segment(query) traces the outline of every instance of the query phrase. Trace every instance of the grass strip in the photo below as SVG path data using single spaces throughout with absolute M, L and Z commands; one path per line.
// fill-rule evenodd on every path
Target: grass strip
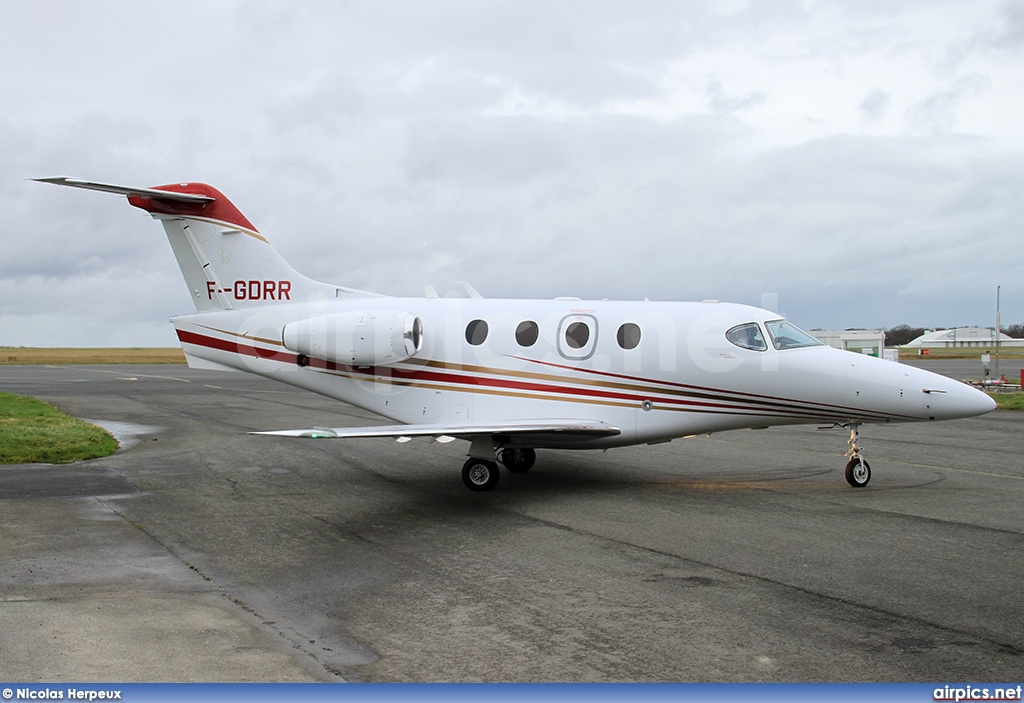
M 0 392 L 0 464 L 37 463 L 66 463 L 110 455 L 119 448 L 118 441 L 105 430 L 65 414 L 53 406 L 35 398 Z
M 50 365 L 73 364 L 185 364 L 184 352 L 179 348 L 50 348 L 0 347 L 0 365 L 15 364 L 46 364 Z
M 999 393 L 988 393 L 996 401 L 998 409 L 1019 410 L 1024 410 L 1024 392 L 997 392 Z
M 900 360 L 909 360 L 914 359 L 926 362 L 932 359 L 966 359 L 979 360 L 982 354 L 987 353 L 994 359 L 995 355 L 992 347 L 951 347 L 949 348 L 930 348 L 928 354 L 920 355 L 917 350 L 900 348 L 899 353 Z M 1009 347 L 1000 349 L 1000 359 L 1017 359 L 1024 358 L 1024 347 Z

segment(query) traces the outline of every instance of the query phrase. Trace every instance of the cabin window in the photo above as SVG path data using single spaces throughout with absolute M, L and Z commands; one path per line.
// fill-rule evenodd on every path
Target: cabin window
M 523 347 L 528 347 L 532 346 L 537 342 L 539 335 L 539 328 L 537 323 L 533 321 L 523 321 L 517 327 L 515 331 L 515 338 L 518 344 Z
M 619 346 L 626 350 L 630 350 L 636 348 L 640 342 L 641 334 L 639 326 L 634 323 L 625 323 L 618 328 L 616 338 Z
M 779 350 L 817 346 L 824 346 L 821 341 L 786 320 L 764 322 L 775 348 Z
M 558 353 L 567 360 L 578 361 L 589 359 L 596 351 L 596 345 L 598 337 L 598 320 L 591 314 L 574 313 L 563 317 L 558 326 L 556 336 Z
M 488 333 L 488 326 L 485 320 L 477 319 L 472 321 L 467 325 L 466 332 L 466 340 L 471 345 L 477 346 L 483 344 L 487 337 Z
M 584 322 L 573 322 L 566 327 L 565 332 L 565 339 L 567 346 L 571 349 L 581 349 L 588 343 L 590 336 L 590 327 Z
M 758 351 L 767 351 L 767 345 L 762 335 L 760 327 L 755 323 L 747 323 L 730 328 L 726 333 L 726 339 L 733 344 L 742 348 Z

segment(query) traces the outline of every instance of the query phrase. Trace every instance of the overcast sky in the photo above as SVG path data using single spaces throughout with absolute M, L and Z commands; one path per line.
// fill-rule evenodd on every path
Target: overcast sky
M 486 297 L 553 297 L 770 302 L 804 328 L 993 325 L 998 284 L 1002 285 L 1003 325 L 1024 320 L 1024 4 L 994 1 L 704 2 L 458 2 L 71 2 L 0 0 L 0 346 L 174 346 L 169 316 L 193 310 L 161 226 L 120 197 L 29 182 L 25 178 L 58 175 L 140 186 L 192 180 L 209 182 L 224 192 L 297 269 L 317 279 L 394 295 L 420 295 L 427 283 L 443 294 L 467 279 Z

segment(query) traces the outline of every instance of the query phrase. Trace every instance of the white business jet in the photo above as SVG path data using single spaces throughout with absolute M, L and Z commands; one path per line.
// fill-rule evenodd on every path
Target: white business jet
M 468 298 L 439 298 L 431 289 L 423 299 L 388 297 L 312 280 L 296 272 L 223 194 L 205 183 L 181 183 L 141 189 L 55 176 L 38 181 L 120 194 L 162 222 L 197 310 L 171 319 L 190 367 L 250 372 L 341 400 L 400 423 L 395 425 L 266 431 L 253 434 L 314 438 L 394 437 L 400 441 L 423 435 L 442 442 L 460 439 L 470 442 L 462 477 L 470 490 L 491 490 L 499 481 L 499 463 L 512 472 L 527 472 L 535 463 L 537 448 L 599 449 L 660 442 L 700 434 L 777 425 L 814 424 L 850 430 L 845 477 L 853 487 L 866 487 L 872 474 L 857 442 L 861 424 L 943 420 L 981 415 L 996 408 L 992 398 L 960 382 L 916 368 L 831 348 L 769 310 L 714 301 L 694 303 L 483 299 L 467 284 Z

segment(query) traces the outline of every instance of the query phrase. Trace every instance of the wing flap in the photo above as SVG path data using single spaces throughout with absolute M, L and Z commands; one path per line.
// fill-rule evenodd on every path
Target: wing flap
M 419 436 L 466 438 L 481 435 L 550 434 L 565 436 L 596 437 L 619 435 L 620 429 L 601 421 L 572 419 L 543 419 L 472 425 L 456 425 L 434 424 L 328 428 L 324 427 L 291 430 L 255 431 L 248 434 L 325 439 L 384 437 L 405 438 Z

